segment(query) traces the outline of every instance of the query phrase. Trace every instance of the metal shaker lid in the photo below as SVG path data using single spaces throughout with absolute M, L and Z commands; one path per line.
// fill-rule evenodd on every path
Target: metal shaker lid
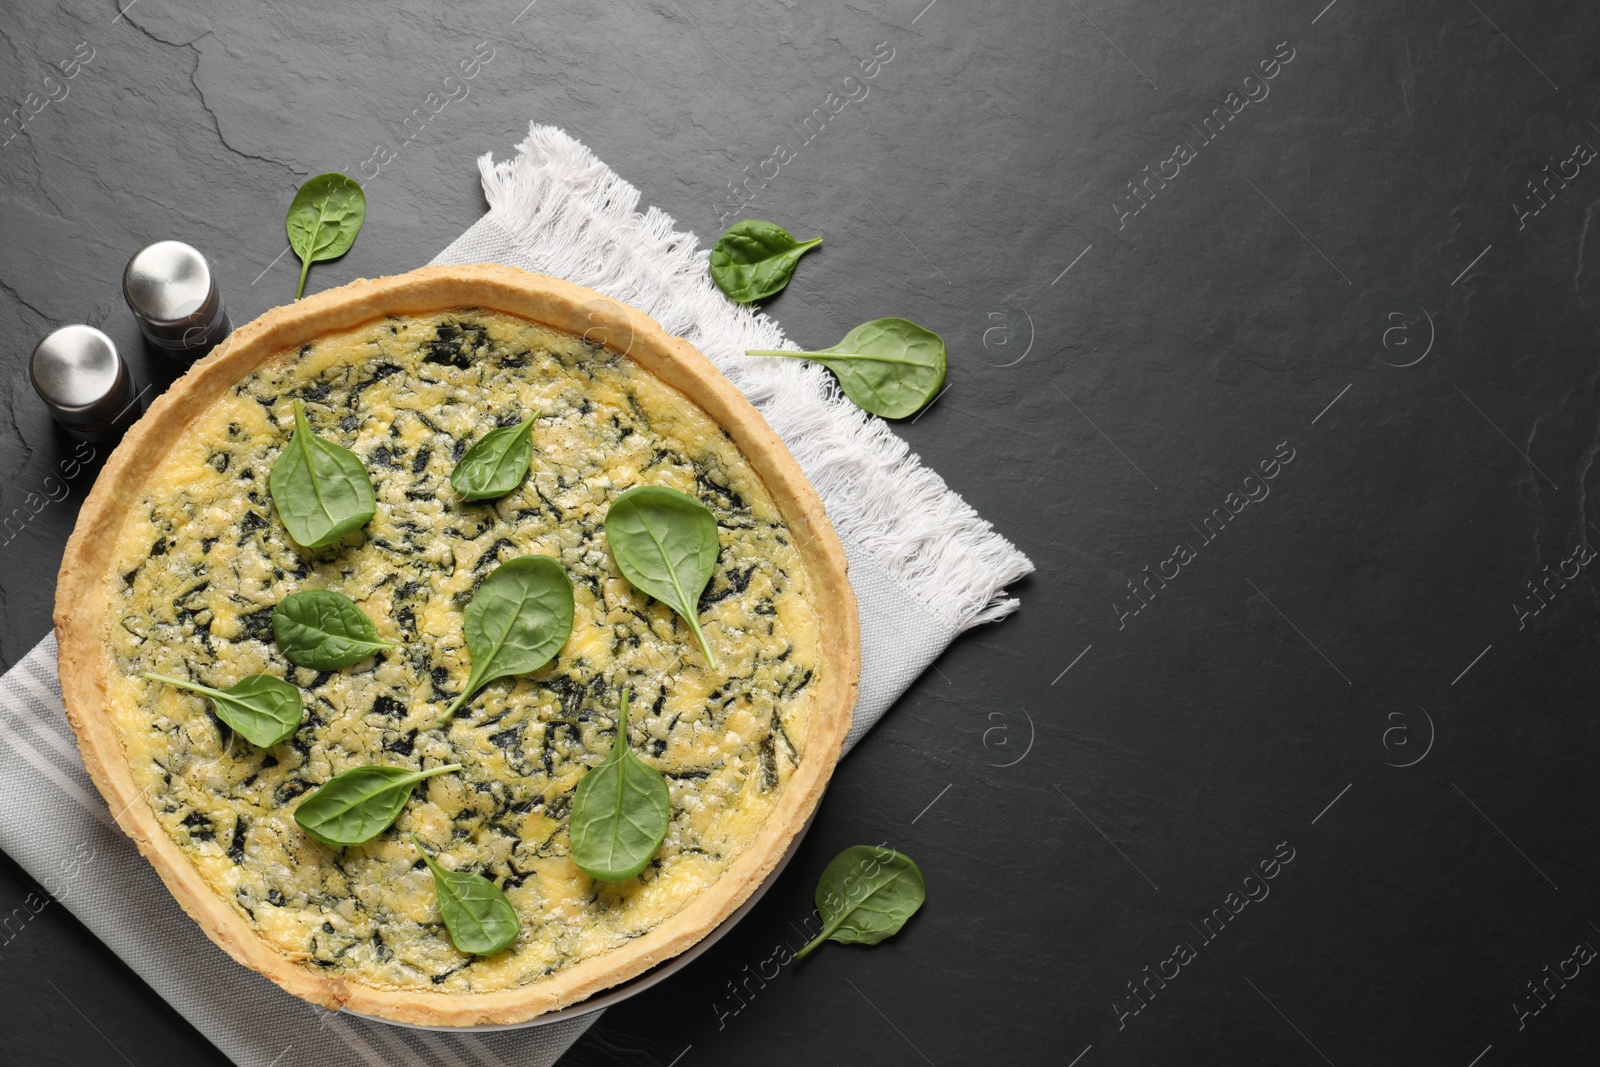
M 110 338 L 100 330 L 84 325 L 69 325 L 56 330 L 39 343 L 32 356 L 30 370 L 34 388 L 59 423 L 71 433 L 94 431 L 109 427 L 128 411 L 135 399 L 132 376 Z
M 156 346 L 196 359 L 231 332 L 220 293 L 206 258 L 191 245 L 171 240 L 153 243 L 136 254 L 126 266 L 123 281 L 124 296 L 145 335 Z
M 174 326 L 184 324 L 206 305 L 213 289 L 210 267 L 201 253 L 181 241 L 161 241 L 148 246 L 135 255 L 126 266 L 123 282 L 124 294 L 130 307 L 143 321 L 158 325 Z

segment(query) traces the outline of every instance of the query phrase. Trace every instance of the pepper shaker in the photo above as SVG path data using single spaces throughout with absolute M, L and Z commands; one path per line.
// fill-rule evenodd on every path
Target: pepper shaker
M 151 244 L 137 253 L 126 266 L 123 281 L 123 294 L 146 339 L 162 352 L 191 363 L 205 355 L 232 331 L 219 288 L 207 261 L 198 250 L 182 242 L 169 240 Z
M 40 342 L 32 354 L 30 370 L 33 386 L 59 425 L 72 437 L 86 442 L 102 442 L 116 439 L 138 418 L 140 394 L 136 394 L 132 374 L 110 338 L 98 329 L 85 325 L 69 325 L 57 329 Z

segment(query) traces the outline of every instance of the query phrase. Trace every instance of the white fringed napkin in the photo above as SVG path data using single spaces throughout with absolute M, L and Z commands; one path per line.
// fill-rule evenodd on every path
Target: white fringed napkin
M 708 279 L 705 251 L 658 209 L 636 212 L 640 193 L 559 128 L 534 125 L 512 162 L 479 161 L 490 212 L 433 260 L 439 264 L 496 262 L 563 277 L 640 309 L 696 346 L 747 395 L 785 442 L 819 493 L 846 550 L 862 619 L 862 682 L 847 751 L 961 631 L 1016 610 L 1003 587 L 1032 570 L 1032 565 L 915 457 L 887 425 L 850 405 L 825 369 L 803 361 L 746 359 L 744 350 L 792 347 L 772 319 L 727 301 Z M 303 1003 L 225 956 L 184 914 L 120 831 L 83 769 L 60 701 L 54 636 L 48 636 L 0 680 L 0 846 L 240 1067 L 549 1067 L 599 1014 L 527 1030 L 477 1034 L 423 1033 L 327 1012 Z M 30 915 L 47 905 L 30 899 Z

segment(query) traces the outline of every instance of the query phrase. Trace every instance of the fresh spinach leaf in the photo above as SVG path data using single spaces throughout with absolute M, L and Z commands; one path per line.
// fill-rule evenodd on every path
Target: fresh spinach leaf
M 313 433 L 305 417 L 303 401 L 294 400 L 294 433 L 270 471 L 269 488 L 281 519 L 294 541 L 303 547 L 314 548 L 330 545 L 368 522 L 377 511 L 372 483 L 360 459 L 352 452 Z
M 303 262 L 295 299 L 301 299 L 311 262 L 337 259 L 350 249 L 364 221 L 366 209 L 365 195 L 360 185 L 343 173 L 329 172 L 308 179 L 299 189 L 288 210 L 286 226 L 290 246 Z
M 822 243 L 822 237 L 802 242 L 797 240 L 783 228 L 767 221 L 747 219 L 734 224 L 717 241 L 709 256 L 710 273 L 717 287 L 733 300 L 747 303 L 774 295 L 786 287 L 802 254 Z
M 506 676 L 529 673 L 550 662 L 569 638 L 573 622 L 574 600 L 570 579 L 556 559 L 530 554 L 505 562 L 487 576 L 475 593 L 464 614 L 464 637 L 472 663 L 465 687 L 439 720 L 442 724 L 487 683 Z
M 501 951 L 515 942 L 520 928 L 518 915 L 501 889 L 486 877 L 469 871 L 452 871 L 441 866 L 413 834 L 412 838 L 433 876 L 440 912 L 453 945 L 460 951 L 475 955 L 488 955 Z
M 698 620 L 698 601 L 713 574 L 719 550 L 718 526 L 712 513 L 696 499 L 664 486 L 638 486 L 623 493 L 611 504 L 603 523 L 612 555 L 626 578 L 639 590 L 669 605 L 689 626 L 713 670 L 719 667 Z
M 272 626 L 275 640 L 281 652 L 293 665 L 319 671 L 333 670 L 358 662 L 379 651 L 395 647 L 392 642 L 382 641 L 374 623 L 350 597 L 336 591 L 319 589 L 293 592 L 275 607 L 272 614 Z
M 849 400 L 868 412 L 886 418 L 905 418 L 915 413 L 937 396 L 947 373 L 947 348 L 939 335 L 905 319 L 892 317 L 873 320 L 851 330 L 837 345 L 813 353 L 782 350 L 751 350 L 746 355 L 802 358 L 818 362 L 834 372 Z
M 514 490 L 529 472 L 533 453 L 531 429 L 539 413 L 535 413 L 521 423 L 495 428 L 469 448 L 456 465 L 450 477 L 451 485 L 460 496 L 468 500 L 480 500 L 500 497 Z
M 249 675 L 226 690 L 213 689 L 193 682 L 154 673 L 145 673 L 144 678 L 164 683 L 208 697 L 218 718 L 253 745 L 265 748 L 280 743 L 294 734 L 303 717 L 303 705 L 300 690 L 285 680 L 264 674 Z
M 926 900 L 924 877 L 915 862 L 903 854 L 887 848 L 857 845 L 840 852 L 825 868 L 815 894 L 815 902 L 824 924 L 821 933 L 795 955 L 803 958 L 826 939 L 844 943 L 876 944 L 899 931 Z
M 665 777 L 633 754 L 628 737 L 629 688 L 622 689 L 617 735 L 606 759 L 586 772 L 576 788 L 569 824 L 572 859 L 582 870 L 600 881 L 615 883 L 633 879 L 649 864 L 666 835 L 670 819 L 670 797 Z
M 298 805 L 294 813 L 295 820 L 310 836 L 324 843 L 339 846 L 356 845 L 369 840 L 393 824 L 409 799 L 416 783 L 435 776 L 462 769 L 460 764 L 451 764 L 418 771 L 388 766 L 362 766 L 335 775 Z

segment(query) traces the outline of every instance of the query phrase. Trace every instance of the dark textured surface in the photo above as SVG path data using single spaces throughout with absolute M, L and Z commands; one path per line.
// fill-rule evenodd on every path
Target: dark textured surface
M 1228 3 L 629 0 L 624 3 L 334 5 L 277 0 L 213 10 L 191 1 L 7 3 L 0 28 L 0 99 L 17 108 L 83 40 L 95 56 L 0 154 L 0 324 L 5 332 L 0 515 L 16 516 L 69 451 L 28 388 L 25 359 L 38 336 L 67 321 L 102 325 L 158 385 L 172 373 L 143 352 L 117 289 L 123 263 L 144 242 L 175 236 L 211 255 L 237 323 L 293 295 L 281 219 L 298 180 L 326 169 L 356 170 L 380 141 L 399 152 L 367 186 L 372 211 L 353 252 L 312 270 L 311 289 L 420 266 L 482 213 L 474 156 L 509 153 L 530 119 L 562 125 L 704 240 L 716 235 L 728 185 L 787 144 L 797 154 L 743 211 L 828 239 L 771 307 L 796 342 L 827 345 L 864 318 L 899 313 L 942 332 L 952 344 L 951 391 L 903 433 L 930 464 L 1038 563 L 1019 616 L 961 639 L 844 764 L 791 871 L 738 929 L 678 977 L 610 1014 L 562 1061 L 570 1065 L 789 1063 L 1588 1063 L 1600 1034 L 1595 967 L 1547 980 L 1584 940 L 1596 946 L 1596 576 L 1573 553 L 1595 531 L 1586 497 L 1600 432 L 1595 382 L 1597 166 L 1583 166 L 1536 216 L 1527 184 L 1599 140 L 1594 6 L 1446 0 L 1435 3 Z M 0 947 L 4 1063 L 220 1063 L 220 1056 L 57 905 Z M 806 914 L 816 875 L 841 846 L 885 840 L 918 858 L 930 902 L 902 935 L 876 949 L 830 946 L 764 982 L 753 977 Z M 0 545 L 0 655 L 13 663 L 47 630 L 54 571 L 90 473 Z M 796 129 L 882 41 L 895 56 L 810 144 Z M 1209 142 L 1195 127 L 1281 45 L 1294 58 Z M 485 40 L 494 57 L 408 144 L 401 123 Z M 1128 182 L 1172 156 L 1180 139 L 1196 153 L 1135 217 Z M 1140 1005 L 1127 986 L 1163 969 L 1180 941 L 1195 955 Z M 1196 927 L 1245 889 L 1258 895 L 1209 943 Z M 0 913 L 24 904 L 33 884 L 0 862 Z M 1246 490 L 1258 497 L 1207 542 L 1201 521 Z M 1126 585 L 1148 567 L 1175 576 L 1141 609 Z M 1294 856 L 1269 883 L 1244 880 L 1281 845 Z M 1269 483 L 1244 479 L 1281 448 L 1295 457 Z

